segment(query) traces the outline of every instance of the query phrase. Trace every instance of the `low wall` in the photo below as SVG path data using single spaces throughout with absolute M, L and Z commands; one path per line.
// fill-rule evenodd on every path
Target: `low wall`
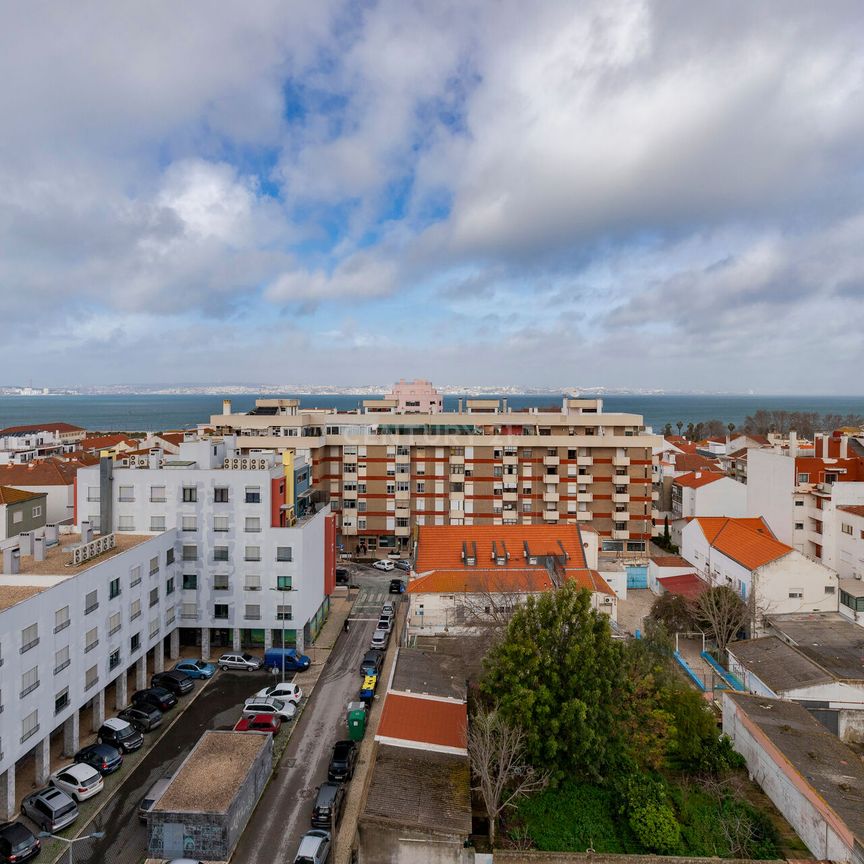
M 722 864 L 757 864 L 749 859 L 720 859 L 715 857 L 687 857 L 613 854 L 595 853 L 572 853 L 499 850 L 494 853 L 495 864 L 551 864 L 717 864 L 722 860 Z M 782 860 L 778 861 L 765 860 L 758 864 L 786 864 Z

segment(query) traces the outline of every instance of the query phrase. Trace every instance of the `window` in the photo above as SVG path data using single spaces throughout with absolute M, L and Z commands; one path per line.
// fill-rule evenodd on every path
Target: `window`
M 115 669 L 120 663 L 120 649 L 117 649 L 109 655 L 108 665 L 109 671 Z
M 261 591 L 261 579 L 259 575 L 247 575 L 245 579 L 244 590 L 251 591 Z
M 97 597 L 97 591 L 93 590 L 87 594 L 85 600 L 85 615 L 97 610 L 99 605 Z
M 55 652 L 55 660 L 54 675 L 58 674 L 70 665 L 70 649 L 68 645 Z
M 254 487 L 245 487 L 245 503 L 261 503 L 261 496 L 260 487 L 254 485 Z
M 214 546 L 214 561 L 229 561 L 229 550 L 227 546 Z
M 254 562 L 261 560 L 260 550 L 260 546 L 246 546 L 244 559 L 247 561 Z
M 55 715 L 63 711 L 69 704 L 68 687 L 63 689 L 55 695 Z
M 798 599 L 803 598 L 803 589 L 791 589 L 788 593 L 789 599 Z
M 88 487 L 87 492 L 87 502 L 100 502 L 100 491 L 99 487 Z
M 229 590 L 229 576 L 226 574 L 217 574 L 213 576 L 214 580 L 214 590 Z
M 260 607 L 259 605 L 246 605 L 245 607 L 244 618 L 248 620 L 260 620 L 261 616 Z
M 130 608 L 130 621 L 133 621 L 141 615 L 141 599 L 136 599 L 131 603 Z
M 114 579 L 109 582 L 109 600 L 114 599 L 120 596 L 121 592 L 120 581 L 119 577 Z
M 214 503 L 229 503 L 229 491 L 228 487 L 216 487 L 214 490 Z
M 150 501 L 153 503 L 162 503 L 166 502 L 166 486 L 151 486 L 150 491 Z
M 130 583 L 130 587 L 133 587 L 137 585 L 141 582 L 141 566 L 137 566 L 132 568 L 130 572 L 131 581 Z
M 98 667 L 94 665 L 87 670 L 85 674 L 85 690 L 92 688 L 98 681 Z
M 224 533 L 229 531 L 229 521 L 227 516 L 216 516 L 214 519 L 214 524 L 213 531 L 219 533 Z
M 804 528 L 804 523 L 800 522 L 796 522 L 794 525 L 794 529 L 797 530 L 803 530 Z
M 42 507 L 38 505 L 32 507 L 32 518 L 40 517 L 42 513 Z
M 226 604 L 214 604 L 214 618 L 224 620 L 228 619 L 229 615 L 229 606 Z
M 292 577 L 288 576 L 277 576 L 277 590 L 284 591 L 288 591 L 292 590 Z
M 197 590 L 197 574 L 184 574 L 182 578 L 183 582 L 182 582 L 184 590 Z
M 845 523 L 841 523 L 841 532 L 852 537 L 853 533 L 853 525 Z
M 797 477 L 797 483 L 809 483 L 809 473 L 799 473 Z
M 796 507 L 803 507 L 805 503 L 803 499 L 799 499 L 794 502 Z
M 425 481 L 417 481 L 416 486 L 416 492 L 420 494 L 425 494 Z
M 166 551 L 166 566 L 173 564 L 175 560 L 175 552 L 173 548 L 171 548 Z
M 150 532 L 161 532 L 165 530 L 166 518 L 164 515 L 151 515 L 150 520 Z
M 140 648 L 140 633 L 136 633 L 131 637 L 130 642 L 130 653 L 137 652 Z
M 184 532 L 193 532 L 197 531 L 197 516 L 183 516 L 181 520 L 181 530 Z
M 198 549 L 197 545 L 182 545 L 182 561 L 195 561 L 198 557 Z
M 135 500 L 134 495 L 134 486 L 121 486 L 119 488 L 119 502 L 132 502 Z
M 292 553 L 292 547 L 277 547 L 276 554 L 276 562 L 290 562 L 293 560 Z
M 261 531 L 261 522 L 259 517 L 247 517 L 245 520 L 245 531 L 248 533 L 257 533 Z
M 173 577 L 166 579 L 166 596 L 174 593 L 175 587 L 175 581 Z
M 20 741 L 23 743 L 39 731 L 38 715 L 38 710 L 35 710 L 22 719 L 22 732 Z
M 288 605 L 277 605 L 277 611 L 276 616 L 277 620 L 285 621 L 286 620 L 292 620 L 293 615 L 292 610 L 292 606 Z
M 92 628 L 85 633 L 85 653 L 87 653 L 99 644 L 98 633 L 98 628 Z
M 35 666 L 22 675 L 20 698 L 23 698 L 39 686 L 38 670 L 38 666 Z
M 823 592 L 827 595 L 834 595 L 836 592 L 836 587 L 833 585 L 826 585 Z
M 149 575 L 152 576 L 158 573 L 159 569 L 159 560 L 158 556 L 157 556 L 150 559 L 149 566 Z
M 13 512 L 12 517 L 13 524 L 17 524 L 23 522 L 23 511 L 20 510 Z
M 39 644 L 38 629 L 38 624 L 34 623 L 21 631 L 21 646 L 20 653 L 22 654 Z
M 55 621 L 54 632 L 57 633 L 61 631 L 70 625 L 69 607 L 68 605 L 55 611 Z
M 108 624 L 108 635 L 109 637 L 119 631 L 122 625 L 122 616 L 121 612 L 116 612 L 109 617 Z
M 135 531 L 134 517 L 130 515 L 118 515 L 118 531 Z
M 157 635 L 160 629 L 160 622 L 158 617 L 154 617 L 154 618 L 150 620 L 149 627 L 149 633 L 150 639 Z
M 184 486 L 182 492 L 182 499 L 184 503 L 193 503 L 197 502 L 197 488 L 193 486 Z

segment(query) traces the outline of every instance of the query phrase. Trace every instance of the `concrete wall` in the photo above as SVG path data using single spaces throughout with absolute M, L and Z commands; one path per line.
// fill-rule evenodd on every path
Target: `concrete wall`
M 692 512 L 684 511 L 683 516 L 712 516 L 745 517 L 747 510 L 747 487 L 728 477 L 723 477 L 704 486 L 693 489 L 687 489 L 683 491 L 692 493 Z
M 41 498 L 4 505 L 0 509 L 0 514 L 6 513 L 0 524 L 0 540 L 4 540 L 18 535 L 23 532 L 29 532 L 45 526 L 47 505 L 45 497 Z
M 793 545 L 793 529 L 795 518 L 793 496 L 795 485 L 795 459 L 771 450 L 751 449 L 748 455 L 747 512 L 748 516 L 762 516 L 780 541 Z
M 46 494 L 45 512 L 47 523 L 57 523 L 74 517 L 74 485 L 25 486 L 17 483 L 14 488 L 30 492 Z
M 427 864 L 474 864 L 474 850 L 464 848 L 464 837 L 445 834 L 432 834 L 362 818 L 358 826 L 358 864 Z

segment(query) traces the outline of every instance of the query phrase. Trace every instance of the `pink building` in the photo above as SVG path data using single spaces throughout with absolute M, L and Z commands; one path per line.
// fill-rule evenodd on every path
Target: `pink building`
M 384 399 L 397 402 L 395 408 L 396 413 L 410 414 L 415 413 L 419 414 L 438 413 L 442 411 L 442 398 L 430 381 L 422 380 L 405 381 L 404 379 L 396 383 L 389 394 Z

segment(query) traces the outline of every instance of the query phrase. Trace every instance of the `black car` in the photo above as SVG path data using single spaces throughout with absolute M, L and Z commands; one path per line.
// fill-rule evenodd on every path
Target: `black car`
M 129 723 L 141 732 L 149 732 L 159 727 L 162 723 L 163 715 L 159 709 L 146 702 L 140 702 L 136 705 L 132 705 L 124 709 L 118 713 L 118 718 Z
M 335 743 L 328 770 L 328 780 L 336 782 L 345 782 L 351 779 L 353 775 L 358 753 L 356 743 L 349 740 L 342 740 Z
M 328 829 L 335 828 L 339 821 L 344 804 L 345 787 L 340 783 L 327 782 L 321 785 L 318 790 L 311 818 L 312 827 Z
M 391 579 L 389 585 L 389 594 L 401 594 L 405 592 L 405 584 L 403 580 L 399 579 Z
M 100 772 L 103 776 L 115 772 L 122 766 L 123 758 L 121 751 L 111 744 L 98 743 L 83 748 L 76 753 L 73 761 L 86 764 Z
M 144 703 L 152 706 L 163 712 L 164 712 L 176 706 L 177 700 L 176 696 L 167 690 L 161 687 L 152 687 L 148 689 L 136 691 L 131 698 L 133 705 L 138 705 Z
M 109 744 L 124 753 L 130 753 L 140 749 L 144 742 L 143 734 L 128 722 L 118 718 L 110 718 L 104 722 L 97 733 L 97 742 L 105 744 Z
M 385 652 L 380 650 L 375 649 L 369 651 L 365 654 L 360 666 L 360 673 L 365 676 L 378 675 L 382 666 Z
M 335 581 L 337 585 L 349 585 L 349 569 L 342 567 L 335 567 Z
M 154 674 L 151 679 L 151 687 L 160 687 L 168 690 L 176 696 L 184 695 L 192 691 L 194 684 L 193 679 L 188 675 L 175 669 Z
M 32 832 L 20 822 L 0 824 L 0 863 L 5 864 L 16 864 L 30 860 L 39 854 L 41 847 L 40 840 L 34 836 Z

